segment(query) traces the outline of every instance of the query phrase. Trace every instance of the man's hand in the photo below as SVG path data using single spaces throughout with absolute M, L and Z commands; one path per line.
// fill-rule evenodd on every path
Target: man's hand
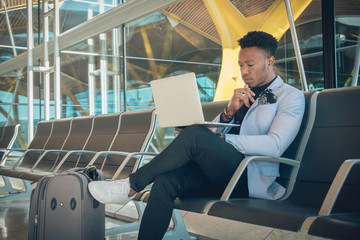
M 221 138 L 223 140 L 225 140 L 225 135 L 222 133 L 216 133 L 216 129 L 208 129 L 217 136 Z
M 219 137 L 223 140 L 225 140 L 225 135 L 221 134 L 220 135 Z
M 181 132 L 185 127 L 175 127 L 174 130 L 175 135 L 176 134 L 180 134 Z
M 255 101 L 253 97 L 255 95 L 250 89 L 246 83 L 244 87 L 245 88 L 238 88 L 234 90 L 234 93 L 227 108 L 227 111 L 229 115 L 234 116 L 237 111 L 244 105 L 248 107 L 250 107 L 250 101 L 253 102 Z

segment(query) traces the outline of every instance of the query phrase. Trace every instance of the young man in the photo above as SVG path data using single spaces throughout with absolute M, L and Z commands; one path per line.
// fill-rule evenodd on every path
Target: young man
M 272 36 L 264 32 L 250 32 L 238 41 L 241 48 L 239 55 L 239 64 L 245 87 L 236 89 L 227 107 L 218 116 L 214 121 L 240 123 L 241 127 L 221 128 L 211 131 L 205 127 L 197 125 L 189 126 L 182 131 L 173 142 L 149 163 L 140 168 L 127 179 L 112 182 L 100 181 L 94 181 L 89 184 L 89 190 L 94 197 L 101 202 L 126 204 L 138 192 L 142 190 L 148 185 L 153 183 L 148 203 L 140 227 L 138 239 L 162 239 L 167 229 L 174 207 L 174 200 L 178 197 L 194 194 L 201 194 L 207 192 L 220 193 L 224 190 L 232 175 L 244 157 L 254 155 L 262 155 L 280 157 L 294 139 L 299 129 L 304 111 L 304 97 L 302 92 L 284 83 L 282 79 L 274 73 L 275 52 L 277 47 L 277 40 Z M 237 188 L 237 194 L 243 197 L 247 196 L 268 199 L 277 199 L 284 195 L 285 189 L 274 180 L 279 174 L 279 166 L 276 162 L 256 161 L 248 165 L 247 176 L 243 176 Z

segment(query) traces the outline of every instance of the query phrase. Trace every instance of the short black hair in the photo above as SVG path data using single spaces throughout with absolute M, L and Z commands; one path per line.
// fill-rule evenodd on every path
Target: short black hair
M 250 47 L 257 47 L 265 51 L 268 56 L 266 57 L 275 56 L 276 51 L 278 42 L 275 37 L 274 38 L 271 34 L 261 31 L 252 31 L 250 32 L 249 32 L 244 36 L 240 39 L 238 41 L 239 44 L 242 49 Z

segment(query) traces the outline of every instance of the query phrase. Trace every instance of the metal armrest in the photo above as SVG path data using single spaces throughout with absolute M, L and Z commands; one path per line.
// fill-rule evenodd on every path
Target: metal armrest
M 30 150 L 36 150 L 34 149 L 28 149 L 16 148 L 12 148 L 8 150 L 12 151 L 23 152 Z
M 47 150 L 41 154 L 37 161 L 35 163 L 32 167 L 30 171 L 33 172 L 40 162 L 45 156 L 46 155 L 50 153 L 52 154 L 56 154 L 59 155 L 60 153 L 69 152 L 69 150 L 59 150 L 53 149 L 51 150 Z M 80 149 L 79 151 L 81 151 Z
M 29 149 L 14 148 L 1 148 L 0 151 L 4 152 L 9 151 L 8 154 L 11 152 L 24 152 L 28 150 Z
M 252 157 L 247 157 L 241 161 L 241 162 L 232 177 L 222 195 L 220 199 L 222 201 L 227 201 L 230 197 L 236 185 L 242 174 L 243 173 L 250 162 L 260 160 L 262 161 L 275 162 L 286 164 L 291 166 L 295 168 L 299 168 L 300 164 L 300 162 L 296 160 L 285 158 L 277 158 L 266 156 L 250 156 Z
M 347 177 L 354 165 L 360 164 L 360 159 L 349 159 L 345 161 L 344 161 L 340 167 L 335 177 L 325 198 L 321 207 L 318 215 L 321 216 L 328 216 L 331 212 L 339 194 Z
M 149 153 L 139 152 L 136 152 L 132 153 L 128 153 L 127 155 L 123 154 L 119 154 L 119 155 L 123 155 L 126 156 L 126 157 L 113 176 L 111 180 L 112 181 L 116 180 L 119 175 L 126 165 L 131 158 L 137 156 L 155 156 L 159 154 L 157 153 Z M 134 170 L 136 169 L 134 166 Z
M 11 150 L 11 148 L 0 148 L 0 151 L 7 151 Z
M 130 153 L 129 152 L 113 151 L 101 151 L 96 154 L 95 155 L 91 160 L 88 165 L 93 165 L 100 156 L 106 157 L 107 156 L 112 154 L 117 155 L 121 155 L 126 156 Z
M 12 168 L 14 170 L 18 167 L 26 155 L 27 153 L 32 152 L 42 152 L 46 150 L 42 149 L 16 149 L 16 151 L 22 151 L 24 152 L 14 164 Z
M 128 153 L 130 152 L 112 151 L 101 151 L 96 154 L 90 162 L 89 165 L 91 165 L 95 163 L 99 156 L 118 155 L 126 156 L 126 157 L 113 176 L 111 180 L 112 181 L 116 180 L 117 178 L 128 162 L 132 157 L 141 156 L 155 156 L 159 154 L 157 153 L 140 152 Z
M 94 151 L 82 150 L 71 150 L 73 151 L 68 151 L 66 154 L 61 160 L 57 166 L 56 166 L 51 175 L 54 176 L 55 176 L 58 171 L 63 164 L 69 156 L 74 154 L 79 155 L 86 153 L 89 154 L 93 154 L 95 155 L 99 152 Z
M 0 148 L 0 152 L 3 152 L 3 155 L 0 159 L 0 165 L 3 165 L 5 162 L 5 160 L 10 152 L 11 152 L 11 148 Z

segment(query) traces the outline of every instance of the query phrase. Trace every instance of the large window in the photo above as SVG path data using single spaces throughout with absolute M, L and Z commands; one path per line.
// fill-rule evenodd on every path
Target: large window
M 359 86 L 359 73 L 360 43 L 359 39 L 360 29 L 360 6 L 357 1 L 351 0 L 335 0 L 335 24 L 336 66 L 336 75 L 337 87 Z M 309 90 L 319 89 L 320 90 L 324 88 L 323 48 L 322 22 L 321 15 L 321 0 L 313 0 L 311 4 L 305 10 L 296 22 L 296 28 L 303 61 L 308 86 Z M 290 31 L 287 31 L 280 40 L 279 45 L 279 50 L 277 56 L 277 61 L 278 73 L 286 79 L 289 83 L 294 85 L 301 89 L 299 73 L 296 62 L 293 44 L 291 38 Z
M 128 24 L 126 28 L 126 43 L 127 49 L 126 53 L 127 65 L 127 104 L 130 109 L 152 106 L 153 103 L 149 83 L 152 80 L 171 76 L 194 71 L 197 77 L 202 101 L 212 101 L 215 91 L 217 80 L 220 72 L 222 51 L 221 45 L 207 38 L 195 31 L 180 23 L 172 21 L 167 15 L 158 12 Z
M 338 87 L 359 86 L 359 82 L 360 50 L 360 16 L 341 16 L 341 14 L 336 14 L 336 50 L 337 70 L 336 68 L 337 76 L 337 83 Z M 359 6 L 358 9 L 360 10 Z

